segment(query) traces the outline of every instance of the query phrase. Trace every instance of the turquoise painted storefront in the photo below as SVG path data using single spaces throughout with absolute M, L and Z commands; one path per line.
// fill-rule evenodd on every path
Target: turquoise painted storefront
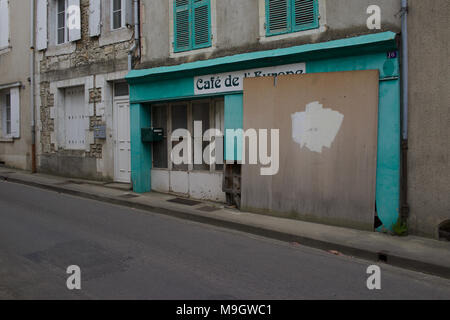
M 397 48 L 396 34 L 392 32 L 380 33 L 320 43 L 273 50 L 248 53 L 173 66 L 141 70 L 132 70 L 126 77 L 130 87 L 131 119 L 131 163 L 133 190 L 139 193 L 151 191 L 151 146 L 141 142 L 141 128 L 151 125 L 151 113 L 147 103 L 208 97 L 212 95 L 195 95 L 194 86 L 194 77 L 206 75 L 306 62 L 306 73 L 315 73 L 345 71 L 370 70 L 378 69 L 380 73 L 378 149 L 376 201 L 378 215 L 384 226 L 389 230 L 397 220 L 399 209 L 400 185 L 400 92 L 399 63 L 396 52 Z M 224 123 L 225 129 L 243 128 L 243 91 L 219 93 L 224 97 Z M 230 160 L 239 160 L 241 156 L 238 150 L 232 154 L 225 152 L 225 159 Z

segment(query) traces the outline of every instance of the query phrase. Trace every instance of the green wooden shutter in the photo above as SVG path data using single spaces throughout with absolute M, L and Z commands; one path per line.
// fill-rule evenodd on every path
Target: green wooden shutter
M 194 0 L 193 7 L 192 15 L 193 25 L 193 48 L 197 49 L 211 46 L 211 24 L 210 11 L 211 13 L 210 4 L 210 0 Z
M 266 0 L 266 32 L 268 36 L 276 35 L 285 33 L 290 32 L 291 27 L 290 8 L 291 0 Z
M 318 0 L 293 0 L 292 21 L 293 31 L 299 31 L 318 28 L 319 27 L 318 8 Z
M 191 29 L 192 21 L 191 23 L 190 4 L 190 0 L 174 0 L 174 51 L 177 52 L 185 51 L 191 49 L 191 42 L 192 40 Z

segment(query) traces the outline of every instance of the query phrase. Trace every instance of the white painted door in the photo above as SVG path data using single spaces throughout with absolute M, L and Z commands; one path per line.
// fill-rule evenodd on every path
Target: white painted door
M 129 183 L 131 180 L 131 157 L 130 134 L 130 109 L 128 100 L 116 100 L 114 104 L 115 124 L 115 172 L 115 181 L 120 182 Z

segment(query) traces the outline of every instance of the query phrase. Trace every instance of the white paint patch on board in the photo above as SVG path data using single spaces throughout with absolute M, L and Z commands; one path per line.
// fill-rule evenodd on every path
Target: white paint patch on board
M 294 141 L 299 144 L 301 148 L 305 147 L 314 152 L 322 153 L 322 149 L 325 147 L 330 148 L 336 137 L 341 127 L 345 115 L 331 109 L 324 109 L 322 104 L 316 101 L 311 103 L 307 104 L 305 112 L 298 112 L 291 115 L 292 119 L 292 136 Z

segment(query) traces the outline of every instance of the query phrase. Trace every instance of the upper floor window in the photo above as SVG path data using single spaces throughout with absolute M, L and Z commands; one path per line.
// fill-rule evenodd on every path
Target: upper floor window
M 266 0 L 266 35 L 271 36 L 307 30 L 319 28 L 319 11 L 318 0 Z
M 125 6 L 125 0 L 112 0 L 111 11 L 111 28 L 112 30 L 119 29 L 125 26 L 125 16 L 124 12 Z
M 174 52 L 179 52 L 192 50 L 209 47 L 211 46 L 211 0 L 174 0 Z
M 0 0 L 0 50 L 9 46 L 9 11 L 8 0 Z
M 61 44 L 66 42 L 67 40 L 66 16 L 67 4 L 66 0 L 57 0 L 57 6 L 56 10 L 57 18 L 56 17 L 57 22 L 56 27 L 57 25 L 57 44 Z

